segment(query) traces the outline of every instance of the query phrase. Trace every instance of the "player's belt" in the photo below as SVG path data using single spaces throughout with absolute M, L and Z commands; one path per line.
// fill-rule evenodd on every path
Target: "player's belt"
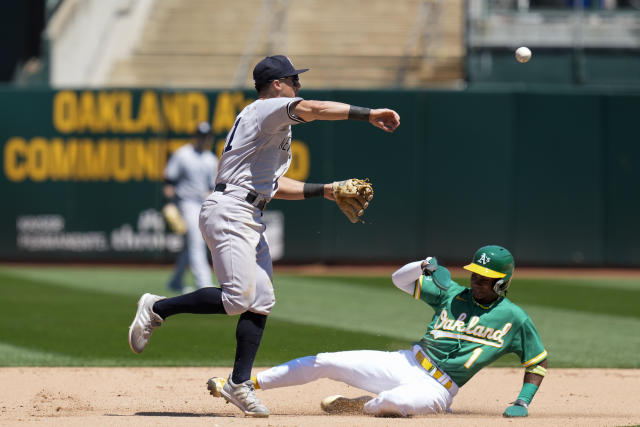
M 439 369 L 424 354 L 421 349 L 417 349 L 415 353 L 415 359 L 427 372 L 431 376 L 435 379 L 454 395 L 457 393 L 458 387 L 451 379 L 448 375 Z
M 252 190 L 248 190 L 238 186 L 222 183 L 220 183 L 215 185 L 214 191 L 229 195 L 235 197 L 239 198 L 246 201 L 261 210 L 265 208 L 270 199 Z

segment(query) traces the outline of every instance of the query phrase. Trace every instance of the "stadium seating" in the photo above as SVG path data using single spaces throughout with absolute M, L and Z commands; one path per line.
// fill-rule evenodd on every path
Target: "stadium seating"
M 377 0 L 294 0 L 247 0 L 232 2 L 224 0 L 157 0 L 138 46 L 130 57 L 116 64 L 108 81 L 113 86 L 225 87 L 252 87 L 251 67 L 266 54 L 285 53 L 298 65 L 313 68 L 313 72 L 303 77 L 304 87 L 344 87 L 357 88 L 410 87 L 436 85 L 456 85 L 463 77 L 464 39 L 464 5 L 462 0 L 405 0 L 393 3 Z

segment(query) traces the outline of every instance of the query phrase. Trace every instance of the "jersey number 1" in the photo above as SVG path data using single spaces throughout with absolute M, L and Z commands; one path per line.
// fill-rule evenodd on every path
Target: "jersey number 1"
M 229 137 L 229 140 L 223 151 L 223 153 L 228 151 L 232 149 L 231 143 L 232 143 L 237 127 L 241 119 L 241 117 L 238 117 L 232 129 L 231 134 Z
M 477 359 L 483 351 L 483 349 L 481 348 L 476 348 L 472 353 L 468 360 L 467 361 L 464 365 L 467 369 L 469 369 Z

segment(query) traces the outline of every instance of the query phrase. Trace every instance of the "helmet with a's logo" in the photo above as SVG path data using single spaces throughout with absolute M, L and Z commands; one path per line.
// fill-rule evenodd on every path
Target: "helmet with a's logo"
M 465 269 L 486 277 L 498 279 L 494 285 L 493 290 L 499 295 L 504 295 L 510 284 L 514 269 L 514 261 L 513 257 L 509 251 L 501 246 L 493 245 L 488 245 L 477 250 L 474 255 L 471 263 L 463 267 Z

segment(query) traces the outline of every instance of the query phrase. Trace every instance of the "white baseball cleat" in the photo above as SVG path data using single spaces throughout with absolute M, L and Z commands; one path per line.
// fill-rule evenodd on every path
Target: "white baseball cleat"
M 355 398 L 347 398 L 340 395 L 333 395 L 327 397 L 321 401 L 321 409 L 328 413 L 340 414 L 349 413 L 362 413 L 364 406 L 369 400 L 374 398 L 370 396 L 363 396 Z
M 227 402 L 233 404 L 243 411 L 246 416 L 266 418 L 270 415 L 268 408 L 262 404 L 255 394 L 255 387 L 252 380 L 248 380 L 239 384 L 234 384 L 229 376 L 228 380 L 218 377 L 214 377 L 208 380 L 207 387 L 212 395 L 216 397 L 223 397 Z
M 129 332 L 128 339 L 131 350 L 135 353 L 141 353 L 147 345 L 154 329 L 162 325 L 163 319 L 152 310 L 154 303 L 166 297 L 145 293 L 139 300 L 136 315 L 130 327 Z

